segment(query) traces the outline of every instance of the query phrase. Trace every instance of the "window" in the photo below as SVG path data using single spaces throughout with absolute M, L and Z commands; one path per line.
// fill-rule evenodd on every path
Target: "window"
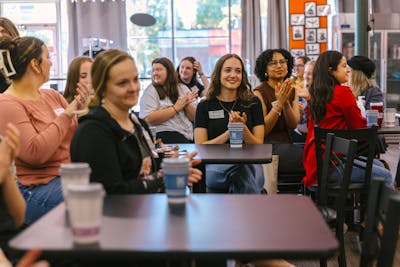
M 66 46 L 62 48 L 62 43 L 60 39 L 62 35 L 60 31 L 61 27 L 61 20 L 59 16 L 61 7 L 60 2 L 66 2 L 64 1 L 49 0 L 25 1 L 10 0 L 8 1 L 0 1 L 1 16 L 5 16 L 15 23 L 19 30 L 21 36 L 33 36 L 43 40 L 49 50 L 49 52 L 52 62 L 52 67 L 50 73 L 51 84 L 55 83 L 52 87 L 62 91 L 62 87 L 56 83 L 53 81 L 65 76 L 66 70 L 66 66 L 63 66 L 66 60 L 61 57 L 67 53 L 62 50 L 66 50 Z
M 135 25 L 128 20 L 128 48 L 137 61 L 141 78 L 151 78 L 151 62 L 154 58 L 162 56 L 167 57 L 172 60 L 175 66 L 179 64 L 180 59 L 187 56 L 193 56 L 200 61 L 203 67 L 203 70 L 209 77 L 218 58 L 227 53 L 235 53 L 240 54 L 241 48 L 241 15 L 240 0 L 128 0 L 126 2 L 127 18 L 129 18 L 135 13 L 147 13 L 156 18 L 156 22 L 153 26 L 145 27 Z

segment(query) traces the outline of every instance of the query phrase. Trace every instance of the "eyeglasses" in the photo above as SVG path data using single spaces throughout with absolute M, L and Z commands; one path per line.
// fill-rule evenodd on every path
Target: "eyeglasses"
M 278 63 L 281 65 L 286 65 L 287 63 L 287 59 L 283 59 L 279 60 L 272 60 L 269 62 L 268 63 L 269 66 L 273 67 L 277 67 Z
M 295 64 L 294 67 L 301 68 L 305 66 L 302 64 Z

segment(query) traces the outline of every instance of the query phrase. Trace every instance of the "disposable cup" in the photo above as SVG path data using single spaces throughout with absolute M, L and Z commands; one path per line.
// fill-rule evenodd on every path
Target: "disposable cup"
M 162 168 L 164 172 L 164 179 L 166 194 L 167 192 L 168 203 L 174 204 L 178 204 L 185 203 L 186 199 L 186 190 L 188 181 L 189 167 L 189 158 L 164 158 L 162 164 Z
M 370 127 L 378 125 L 378 118 L 379 114 L 378 110 L 366 110 L 366 113 L 367 127 Z
M 230 145 L 231 148 L 242 148 L 243 138 L 243 132 L 244 124 L 241 122 L 232 122 L 234 123 L 229 123 L 228 126 L 229 135 Z
M 105 192 L 101 183 L 91 183 L 86 185 L 70 185 L 67 187 L 68 193 L 67 197 L 68 199 L 67 204 L 69 212 L 71 227 L 74 243 L 83 245 L 97 243 L 100 237 L 101 222 L 103 206 L 103 203 Z
M 88 163 L 68 163 L 66 164 L 61 164 L 60 168 L 60 172 L 62 188 L 64 199 L 66 198 L 67 190 L 68 186 L 71 184 L 88 184 L 89 182 L 90 177 L 91 169 Z
M 379 128 L 382 127 L 383 117 L 383 102 L 371 102 L 370 105 L 370 109 L 373 110 L 377 110 L 378 112 L 378 119 L 377 124 Z
M 397 112 L 395 108 L 386 108 L 384 112 L 384 123 L 385 127 L 395 127 L 396 125 L 396 112 Z

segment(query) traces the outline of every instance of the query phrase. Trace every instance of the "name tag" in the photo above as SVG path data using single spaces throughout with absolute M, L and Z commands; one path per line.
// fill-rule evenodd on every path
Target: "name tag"
M 62 108 L 56 108 L 58 109 L 54 109 L 54 111 L 57 116 L 61 115 L 64 111 L 66 109 Z
M 209 118 L 212 119 L 219 119 L 224 118 L 224 111 L 222 110 L 218 110 L 214 111 L 209 111 Z

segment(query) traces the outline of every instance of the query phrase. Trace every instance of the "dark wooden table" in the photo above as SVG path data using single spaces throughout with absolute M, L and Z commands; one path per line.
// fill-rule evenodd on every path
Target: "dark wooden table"
M 179 151 L 185 151 L 187 152 L 198 151 L 197 158 L 202 158 L 202 163 L 199 167 L 203 172 L 203 179 L 198 183 L 193 185 L 193 192 L 200 193 L 206 193 L 206 182 L 205 184 L 206 177 L 205 164 L 259 164 L 270 163 L 272 160 L 272 144 L 243 144 L 243 148 L 230 148 L 230 144 L 178 144 L 179 148 Z
M 272 144 L 244 144 L 242 148 L 230 148 L 229 144 L 185 144 L 179 144 L 179 150 L 184 151 L 191 152 L 197 150 L 198 154 L 197 158 L 201 158 L 203 163 L 208 164 L 231 164 L 240 163 L 257 164 L 270 163 L 272 159 Z
M 384 127 L 378 128 L 378 134 L 384 134 L 382 135 L 393 134 L 400 134 L 400 126 L 398 125 L 397 125 L 393 127 Z
M 10 247 L 19 250 L 27 250 L 38 247 L 42 248 L 46 254 L 60 258 L 79 257 L 101 260 L 125 259 L 166 260 L 174 259 L 184 260 L 195 259 L 222 260 L 230 258 L 249 259 L 261 258 L 310 259 L 326 258 L 334 255 L 338 248 L 338 243 L 332 232 L 326 224 L 314 204 L 308 197 L 293 195 L 251 195 L 195 194 L 189 196 L 186 204 L 179 209 L 172 209 L 167 203 L 166 194 L 153 194 L 151 195 L 129 195 L 109 196 L 105 198 L 100 241 L 97 245 L 86 247 L 74 246 L 70 230 L 65 224 L 65 204 L 61 204 L 10 241 Z

